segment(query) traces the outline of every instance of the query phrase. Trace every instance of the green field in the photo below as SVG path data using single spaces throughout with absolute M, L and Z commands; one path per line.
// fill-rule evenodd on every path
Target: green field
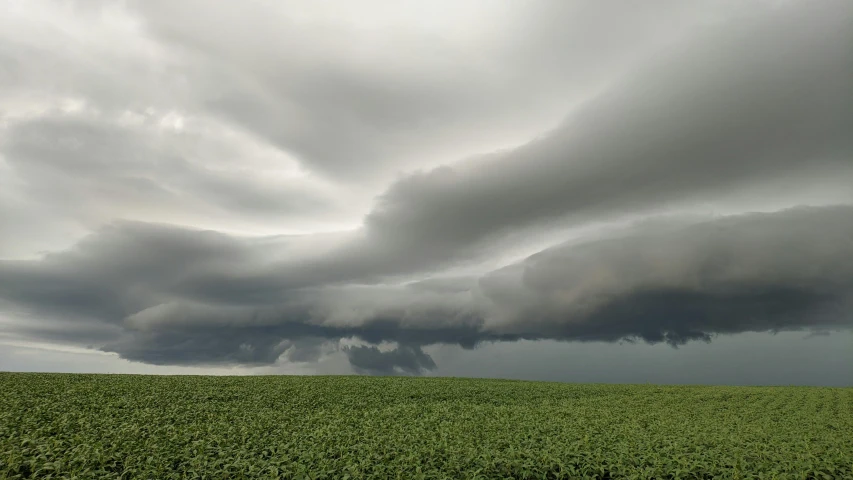
M 261 376 L 257 377 L 148 376 L 0 373 L 0 478 L 352 478 L 515 478 L 853 478 L 853 389 L 794 387 L 740 387 L 584 385 L 512 381 L 431 378 L 323 377 Z

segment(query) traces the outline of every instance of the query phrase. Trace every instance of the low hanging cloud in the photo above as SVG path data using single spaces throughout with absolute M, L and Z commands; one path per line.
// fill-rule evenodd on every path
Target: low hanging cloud
M 674 219 L 658 222 L 641 222 L 610 236 L 550 248 L 513 265 L 469 279 L 451 278 L 444 289 L 440 278 L 401 285 L 334 285 L 277 292 L 277 301 L 248 306 L 242 301 L 225 306 L 226 299 L 207 304 L 176 296 L 173 287 L 188 271 L 206 271 L 215 278 L 217 270 L 204 268 L 214 263 L 252 265 L 251 258 L 264 258 L 250 243 L 208 232 L 190 231 L 145 224 L 117 225 L 83 242 L 77 249 L 35 261 L 0 262 L 0 297 L 43 318 L 63 318 L 61 329 L 73 340 L 75 321 L 95 319 L 118 329 L 116 337 L 99 346 L 124 358 L 158 364 L 271 364 L 291 348 L 295 358 L 315 358 L 322 342 L 353 338 L 373 345 L 343 348 L 356 371 L 417 373 L 435 367 L 421 346 L 453 343 L 470 349 L 483 342 L 546 339 L 573 341 L 641 341 L 679 345 L 691 340 L 709 340 L 716 334 L 853 327 L 853 266 L 844 260 L 853 254 L 853 206 L 838 206 L 726 217 L 699 222 Z M 377 346 L 390 341 L 400 346 L 383 352 Z M 231 278 L 235 292 L 246 287 Z M 36 333 L 44 329 L 24 328 L 21 333 Z
M 155 2 L 130 2 L 124 6 L 64 5 L 78 24 L 37 40 L 10 23 L 0 38 L 0 58 L 13 59 L 0 79 L 17 98 L 62 93 L 39 108 L 0 98 L 12 113 L 0 115 L 0 252 L 24 250 L 24 240 L 73 224 L 76 233 L 46 254 L 0 258 L 0 310 L 16 316 L 3 329 L 23 339 L 94 347 L 129 360 L 160 365 L 267 365 L 282 361 L 310 364 L 337 350 L 359 374 L 419 374 L 439 367 L 424 347 L 448 343 L 472 350 L 482 343 L 539 340 L 667 343 L 676 346 L 725 334 L 790 330 L 824 331 L 853 325 L 853 111 L 850 81 L 853 77 L 853 3 L 833 0 L 745 7 L 680 5 L 665 16 L 638 16 L 611 45 L 597 37 L 603 51 L 600 62 L 575 45 L 595 32 L 565 33 L 564 15 L 578 26 L 613 24 L 615 13 L 595 2 L 541 3 L 519 13 L 519 32 L 531 37 L 512 48 L 494 37 L 493 25 L 432 44 L 433 32 L 396 30 L 388 35 L 408 47 L 396 50 L 352 25 L 299 50 L 278 48 L 312 36 L 309 26 L 273 4 L 236 10 L 222 3 L 195 21 L 195 9 Z M 467 157 L 466 131 L 490 145 L 518 120 L 539 136 L 517 146 Z M 92 32 L 135 40 L 121 63 L 111 45 L 92 50 Z M 80 50 L 112 77 L 129 81 L 90 80 Z M 43 62 L 69 67 L 66 80 L 45 79 Z M 310 233 L 260 236 L 225 232 L 229 229 Z M 37 11 L 44 25 L 62 24 L 59 15 L 50 8 Z M 708 204 L 729 204 L 726 215 L 707 216 Z M 283 43 L 256 43 L 266 31 Z M 44 54 L 24 63 L 21 49 Z M 506 253 L 516 247 L 534 254 L 525 258 Z M 678 31 L 659 31 L 666 21 L 678 22 Z M 23 6 L 12 12 L 21 22 L 29 18 Z M 165 86 L 153 92 L 138 77 Z M 479 64 L 464 55 L 483 50 Z M 564 120 L 545 129 L 558 110 Z M 507 18 L 489 10 L 496 26 Z M 633 46 L 625 31 L 642 37 Z
M 525 330 L 539 331 L 549 338 L 614 340 L 633 337 L 652 342 L 679 344 L 692 339 L 708 339 L 715 334 L 852 324 L 853 279 L 849 262 L 838 261 L 853 249 L 853 207 L 799 208 L 770 214 L 753 214 L 722 218 L 691 225 L 638 225 L 623 235 L 586 244 L 574 244 L 546 250 L 517 265 L 486 275 L 479 283 L 483 294 L 492 301 L 489 329 L 504 333 L 519 333 Z
M 403 345 L 388 351 L 382 351 L 375 346 L 354 346 L 343 347 L 350 363 L 356 372 L 361 373 L 388 375 L 399 373 L 412 374 L 420 374 L 436 368 L 436 364 L 430 356 L 423 352 L 420 347 Z

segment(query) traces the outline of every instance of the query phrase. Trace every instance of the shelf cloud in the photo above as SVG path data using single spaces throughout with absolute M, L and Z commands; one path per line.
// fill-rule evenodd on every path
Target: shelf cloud
M 664 343 L 677 347 L 723 335 L 807 329 L 814 335 L 853 327 L 853 72 L 853 4 L 846 2 L 666 2 L 642 7 L 624 2 L 470 2 L 471 11 L 447 20 L 437 5 L 415 13 L 389 2 L 365 2 L 369 16 L 361 21 L 322 2 L 304 10 L 284 2 L 235 6 L 226 2 L 38 2 L 16 5 L 0 23 L 0 277 L 0 326 L 20 341 L 49 342 L 110 352 L 130 361 L 167 366 L 314 364 L 340 354 L 358 374 L 421 374 L 442 368 L 428 347 L 451 344 L 469 350 L 493 343 L 533 340 Z

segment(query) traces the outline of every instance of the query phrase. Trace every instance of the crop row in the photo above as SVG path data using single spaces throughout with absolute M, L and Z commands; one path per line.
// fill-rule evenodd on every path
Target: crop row
M 853 389 L 782 387 L 743 387 L 586 385 L 469 379 L 369 377 L 216 377 L 28 374 L 0 373 L 0 478 L 398 478 L 402 479 L 437 478 L 790 478 L 853 479 Z

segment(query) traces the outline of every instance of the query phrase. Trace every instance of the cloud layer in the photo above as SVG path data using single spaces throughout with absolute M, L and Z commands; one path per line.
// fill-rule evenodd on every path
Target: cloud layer
M 121 224 L 92 235 L 72 250 L 33 261 L 6 261 L 0 264 L 0 291 L 4 299 L 50 322 L 21 329 L 24 333 L 46 334 L 71 342 L 80 341 L 79 331 L 89 329 L 93 320 L 111 328 L 115 335 L 100 346 L 125 358 L 159 364 L 273 363 L 285 352 L 294 359 L 314 357 L 325 341 L 355 339 L 374 345 L 393 343 L 400 345 L 389 351 L 363 345 L 344 349 L 355 368 L 361 371 L 390 372 L 396 367 L 410 373 L 435 366 L 419 347 L 440 343 L 471 348 L 482 342 L 534 339 L 667 342 L 675 346 L 691 340 L 710 340 L 714 334 L 847 327 L 853 323 L 853 266 L 840 260 L 853 254 L 853 207 L 812 207 L 761 214 L 750 214 L 700 221 L 642 222 L 595 241 L 577 241 L 545 250 L 518 263 L 474 278 L 441 278 L 395 286 L 385 284 L 282 288 L 262 261 L 270 247 L 213 233 L 144 224 Z M 178 292 L 200 290 L 191 283 L 206 285 L 229 284 L 208 302 Z M 236 278 L 232 269 L 239 268 L 244 280 Z M 269 278 L 270 285 L 258 285 L 260 278 Z M 276 268 L 288 272 L 286 260 Z M 255 292 L 265 292 L 250 302 Z
M 347 20 L 324 2 L 300 12 L 290 5 L 259 2 L 241 9 L 222 3 L 129 2 L 122 4 L 36 2 L 13 8 L 0 33 L 0 107 L 0 309 L 10 315 L 3 328 L 25 341 L 47 341 L 115 352 L 125 359 L 159 365 L 269 365 L 277 362 L 310 363 L 338 351 L 359 374 L 420 374 L 441 365 L 423 349 L 432 345 L 457 345 L 469 350 L 484 343 L 524 340 L 664 342 L 676 346 L 722 334 L 853 327 L 853 135 L 853 51 L 853 5 L 840 1 L 703 5 L 677 1 L 668 9 L 592 2 L 472 3 L 472 10 L 450 20 L 376 1 L 372 19 Z

